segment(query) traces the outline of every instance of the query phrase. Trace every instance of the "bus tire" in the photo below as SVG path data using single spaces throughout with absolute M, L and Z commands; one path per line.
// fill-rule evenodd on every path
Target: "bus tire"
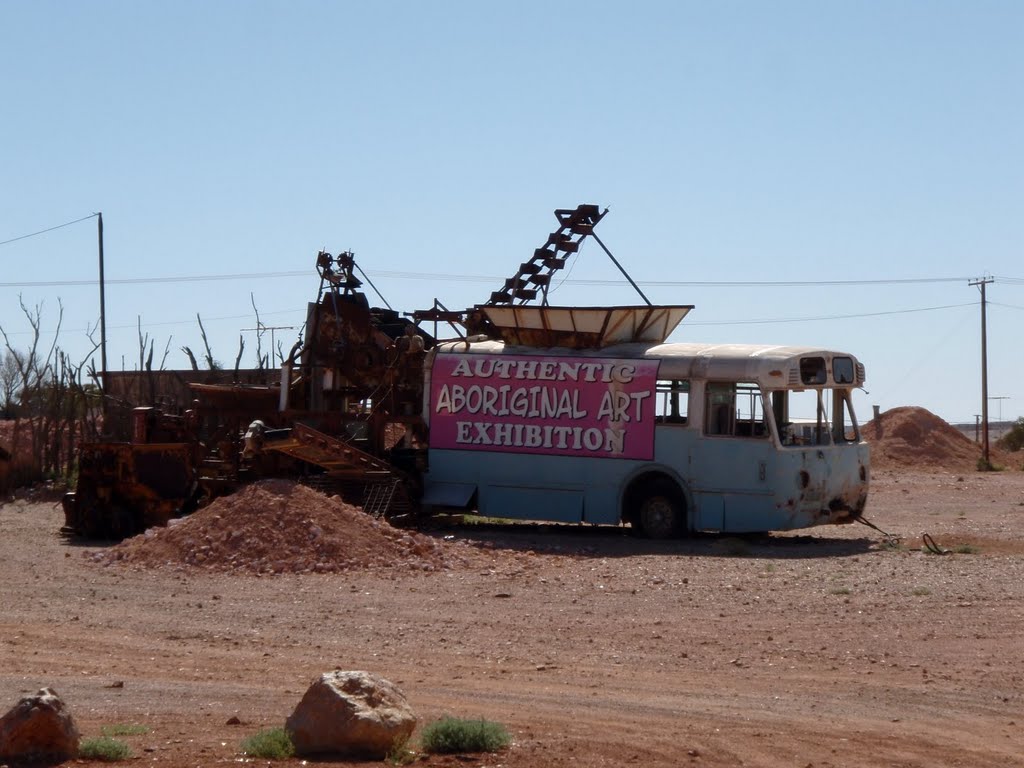
M 685 510 L 678 498 L 678 493 L 668 483 L 660 482 L 654 484 L 643 496 L 638 507 L 636 519 L 644 536 L 651 539 L 666 539 L 678 536 L 683 528 L 685 520 Z

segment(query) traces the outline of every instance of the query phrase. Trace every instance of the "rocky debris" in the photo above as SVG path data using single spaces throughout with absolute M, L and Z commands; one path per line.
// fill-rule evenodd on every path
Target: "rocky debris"
M 921 407 L 909 406 L 894 408 L 883 412 L 877 420 L 872 420 L 862 427 L 862 435 L 871 445 L 871 463 L 874 468 L 902 468 L 907 467 L 958 470 L 974 470 L 981 455 L 981 447 L 941 418 Z
M 472 547 L 462 542 L 443 542 L 432 537 L 398 529 L 384 521 L 373 518 L 338 498 L 288 480 L 267 480 L 247 486 L 231 496 L 222 497 L 186 518 L 171 521 L 169 527 L 152 529 L 108 549 L 86 555 L 103 564 L 127 563 L 144 567 L 197 567 L 212 570 L 263 574 L 286 573 L 323 573 L 387 568 L 429 572 L 465 565 L 482 555 Z
M 415 728 L 416 718 L 404 695 L 394 684 L 383 678 L 368 672 L 335 670 L 322 675 L 312 684 L 287 720 L 285 727 L 299 755 L 332 755 L 365 759 L 384 759 L 395 744 L 409 738 Z
M 42 688 L 36 694 L 22 699 L 6 714 L 0 720 L 0 760 L 16 762 L 60 762 L 78 757 L 80 735 L 64 702 L 51 688 Z

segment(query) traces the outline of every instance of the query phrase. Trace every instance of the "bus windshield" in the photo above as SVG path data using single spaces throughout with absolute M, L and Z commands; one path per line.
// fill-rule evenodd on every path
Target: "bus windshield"
M 859 442 L 859 430 L 847 390 L 841 389 L 779 390 L 770 393 L 773 414 L 781 444 L 785 447 L 818 446 Z

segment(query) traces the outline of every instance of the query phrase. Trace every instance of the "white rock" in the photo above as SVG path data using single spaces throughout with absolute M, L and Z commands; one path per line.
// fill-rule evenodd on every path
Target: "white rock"
M 397 741 L 407 739 L 415 728 L 416 718 L 403 693 L 392 683 L 369 672 L 336 670 L 322 675 L 311 685 L 287 721 L 285 727 L 299 755 L 323 754 L 370 759 L 384 759 Z

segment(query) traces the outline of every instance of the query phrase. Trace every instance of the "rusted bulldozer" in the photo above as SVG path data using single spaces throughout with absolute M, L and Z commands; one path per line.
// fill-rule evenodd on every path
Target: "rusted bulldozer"
M 193 510 L 199 497 L 197 474 L 199 443 L 191 438 L 184 419 L 165 415 L 154 408 L 136 408 L 132 413 L 132 439 L 128 442 L 85 443 L 80 446 L 79 475 L 76 491 L 65 495 L 63 502 L 65 521 L 63 532 L 92 538 L 121 539 L 153 526 L 166 525 L 171 518 Z

